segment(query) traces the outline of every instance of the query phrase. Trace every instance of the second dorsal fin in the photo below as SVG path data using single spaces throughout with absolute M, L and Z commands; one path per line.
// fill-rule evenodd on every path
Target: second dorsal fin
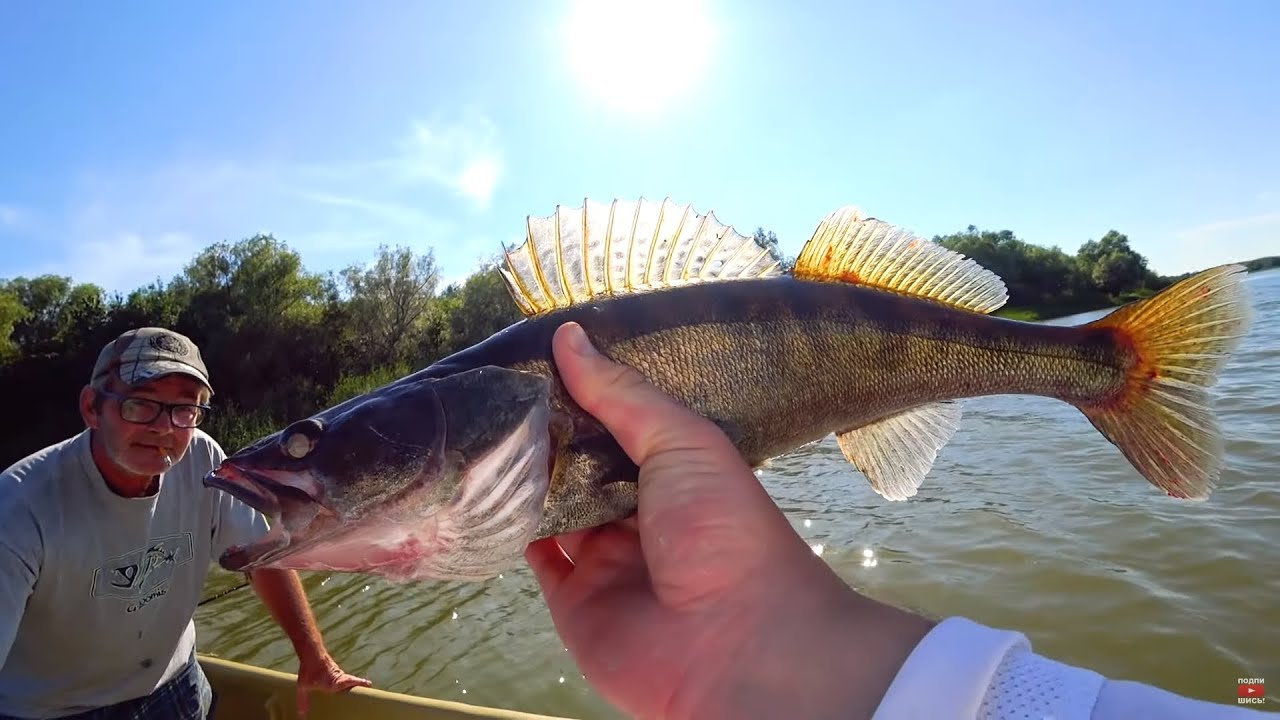
M 534 316 L 604 296 L 634 293 L 701 282 L 764 277 L 781 274 L 779 266 L 764 247 L 717 220 L 712 211 L 700 215 L 689 205 L 678 205 L 665 198 L 660 204 L 641 198 L 637 201 L 615 200 L 608 205 L 586 199 L 580 208 L 557 207 L 553 216 L 528 218 L 526 242 L 506 254 L 506 266 L 500 269 L 511 294 L 525 316 Z
M 1005 285 L 999 277 L 970 259 L 927 239 L 921 238 L 877 219 L 864 217 L 856 208 L 845 206 L 824 217 L 796 260 L 793 275 L 799 279 L 844 281 L 915 296 L 982 313 L 989 313 L 1002 306 L 1008 297 Z

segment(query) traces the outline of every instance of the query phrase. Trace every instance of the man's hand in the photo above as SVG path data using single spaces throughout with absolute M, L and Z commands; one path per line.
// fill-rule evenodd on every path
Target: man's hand
M 275 569 L 260 569 L 248 573 L 251 585 L 290 640 L 299 659 L 297 702 L 300 717 L 305 717 L 309 711 L 309 691 L 316 690 L 327 692 L 341 692 L 356 686 L 371 686 L 371 681 L 344 673 L 326 650 L 302 585 L 295 571 Z
M 594 350 L 578 326 L 561 326 L 553 339 L 554 359 L 568 391 L 583 408 L 600 420 L 639 467 L 639 513 L 628 521 L 532 543 L 525 554 L 540 583 L 557 630 L 586 677 L 605 698 L 631 716 L 671 718 L 869 718 L 904 660 L 932 623 L 873 601 L 852 591 L 799 537 L 720 428 L 659 391 L 634 369 L 613 362 Z
M 328 693 L 342 692 L 355 687 L 370 687 L 372 684 L 370 680 L 348 674 L 328 655 L 317 657 L 308 655 L 300 660 L 298 675 L 297 706 L 300 718 L 306 718 L 310 709 L 310 692 L 317 691 Z

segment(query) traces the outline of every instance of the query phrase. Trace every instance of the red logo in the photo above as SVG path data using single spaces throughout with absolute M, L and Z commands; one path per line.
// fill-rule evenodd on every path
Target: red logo
M 1264 685 L 1261 683 L 1243 683 L 1238 685 L 1238 698 L 1260 698 L 1265 696 Z

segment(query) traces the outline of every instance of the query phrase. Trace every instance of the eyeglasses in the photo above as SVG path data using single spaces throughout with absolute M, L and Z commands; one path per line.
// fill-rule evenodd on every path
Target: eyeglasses
M 120 401 L 119 414 L 127 422 L 139 424 L 150 424 L 158 418 L 161 412 L 167 409 L 171 423 L 176 427 L 185 428 L 196 428 L 206 417 L 212 407 L 202 404 L 170 404 L 148 399 L 128 396 L 106 391 L 99 391 L 104 395 L 115 398 Z

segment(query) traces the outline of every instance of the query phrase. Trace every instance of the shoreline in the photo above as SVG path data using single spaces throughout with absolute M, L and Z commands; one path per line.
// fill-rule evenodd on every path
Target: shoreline
M 1097 306 L 1093 305 L 1073 307 L 1073 306 L 1050 307 L 1046 306 L 1010 306 L 1002 307 L 991 313 L 994 316 L 1014 320 L 1028 322 L 1040 322 L 1085 313 L 1101 310 L 1112 310 L 1133 301 L 1128 301 Z

